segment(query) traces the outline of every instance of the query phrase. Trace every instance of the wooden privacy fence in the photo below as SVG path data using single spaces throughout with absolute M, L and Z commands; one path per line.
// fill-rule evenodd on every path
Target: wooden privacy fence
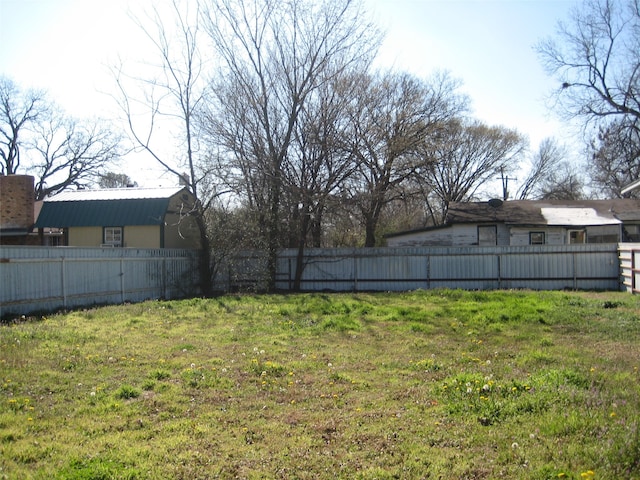
M 27 314 L 40 311 L 45 312 L 90 305 L 135 302 L 155 298 L 178 298 L 198 295 L 197 280 L 197 252 L 193 250 L 169 249 L 87 248 L 65 247 L 13 247 L 1 246 L 0 251 L 0 316 Z
M 636 243 L 630 244 L 619 244 L 620 269 L 622 285 L 624 290 L 633 293 L 640 293 L 640 244 Z
M 621 286 L 617 244 L 587 244 L 582 245 L 542 246 L 458 247 L 384 248 L 360 249 L 309 249 L 305 251 L 304 268 L 300 283 L 302 291 L 400 291 L 437 288 L 484 289 L 517 289 L 524 288 L 542 290 L 578 289 L 591 290 L 619 290 Z M 247 253 L 237 256 L 226 268 L 227 275 L 218 279 L 218 288 L 226 290 L 260 287 L 265 285 L 265 257 L 254 253 Z M 279 290 L 290 291 L 294 284 L 297 250 L 283 250 L 278 256 L 276 286 Z

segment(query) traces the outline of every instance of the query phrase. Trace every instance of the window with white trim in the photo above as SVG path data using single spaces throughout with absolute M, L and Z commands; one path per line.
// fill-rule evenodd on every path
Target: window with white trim
M 120 246 L 122 245 L 122 227 L 104 227 L 103 243 L 107 245 Z

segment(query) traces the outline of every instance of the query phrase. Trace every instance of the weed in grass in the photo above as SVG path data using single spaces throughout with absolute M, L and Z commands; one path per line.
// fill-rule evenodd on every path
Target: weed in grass
M 150 375 L 150 376 L 153 380 L 162 381 L 171 378 L 171 373 L 165 370 L 164 370 L 158 369 L 160 370 L 154 370 Z
M 140 396 L 141 392 L 140 390 L 136 388 L 129 385 L 122 385 L 115 393 L 115 398 L 125 400 L 137 398 Z

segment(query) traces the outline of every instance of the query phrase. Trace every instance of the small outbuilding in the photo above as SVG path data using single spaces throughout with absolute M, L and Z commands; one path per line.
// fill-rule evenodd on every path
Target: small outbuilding
M 45 199 L 35 224 L 35 228 L 62 228 L 65 246 L 94 247 L 180 248 L 199 248 L 199 233 L 192 213 L 195 203 L 195 199 L 185 186 L 164 188 L 129 188 L 69 191 Z
M 529 200 L 509 201 L 492 200 L 485 202 L 451 203 L 444 225 L 440 226 L 396 233 L 385 236 L 389 247 L 412 246 L 437 246 L 553 245 L 584 243 L 640 242 L 640 199 L 614 199 L 605 200 L 564 201 L 556 200 L 533 201 Z

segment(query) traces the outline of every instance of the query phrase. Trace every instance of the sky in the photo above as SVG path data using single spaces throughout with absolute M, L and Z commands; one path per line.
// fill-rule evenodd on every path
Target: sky
M 571 142 L 570 131 L 547 106 L 545 101 L 558 82 L 546 75 L 534 47 L 538 42 L 554 34 L 559 21 L 566 20 L 577 0 L 363 0 L 374 19 L 387 33 L 378 60 L 380 66 L 393 67 L 425 78 L 437 71 L 447 71 L 462 82 L 461 92 L 470 96 L 473 116 L 487 123 L 516 129 L 528 139 L 534 151 L 543 138 L 553 136 L 564 142 Z M 109 94 L 114 82 L 107 66 L 116 64 L 120 58 L 144 58 L 142 35 L 126 13 L 131 8 L 139 9 L 155 0 L 0 0 L 0 75 L 7 75 L 22 87 L 33 87 L 47 90 L 51 99 L 72 115 L 79 117 L 113 117 L 116 111 L 115 103 Z M 151 166 L 122 171 L 143 186 L 156 186 L 161 183 Z

